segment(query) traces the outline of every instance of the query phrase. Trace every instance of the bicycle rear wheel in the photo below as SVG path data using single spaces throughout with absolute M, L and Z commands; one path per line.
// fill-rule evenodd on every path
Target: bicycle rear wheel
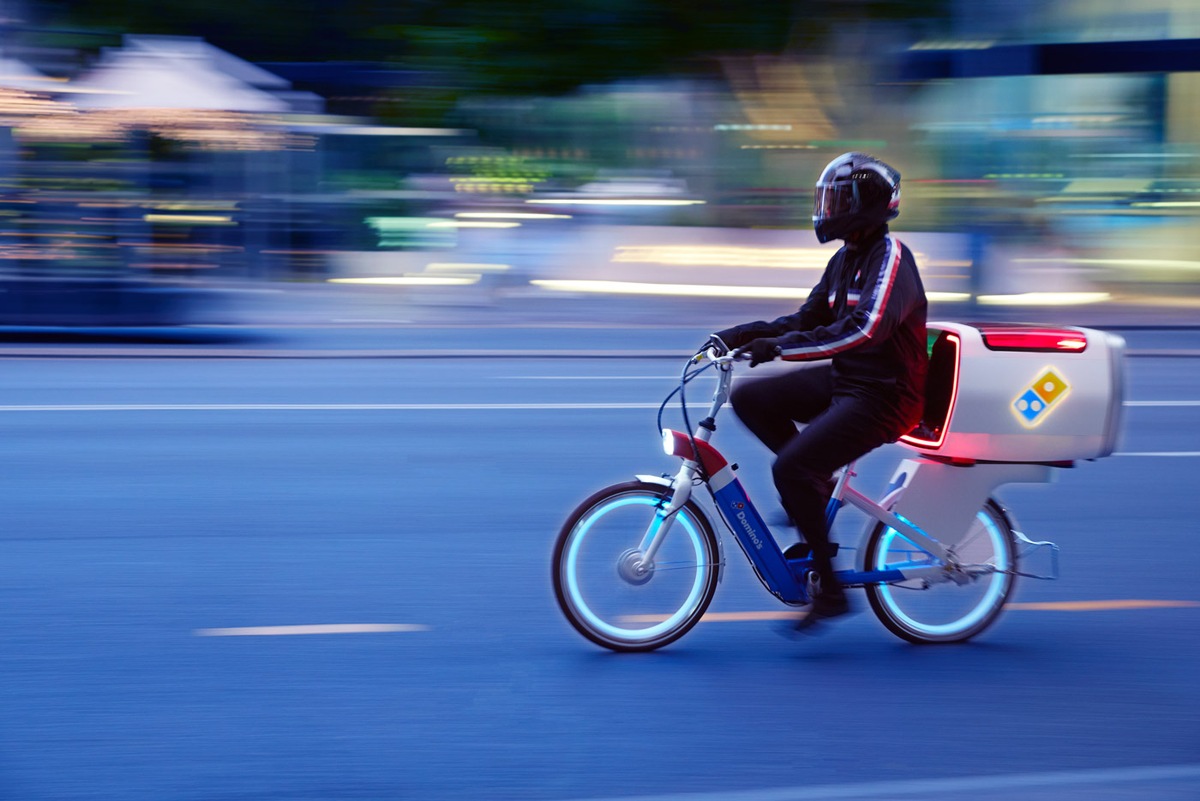
M 710 523 L 698 506 L 690 501 L 677 512 L 652 565 L 643 565 L 638 547 L 661 509 L 670 503 L 671 489 L 657 484 L 635 481 L 606 487 L 583 502 L 569 517 L 557 538 L 553 556 L 553 584 L 558 604 L 575 629 L 593 642 L 617 651 L 648 651 L 677 640 L 700 620 L 712 599 L 719 578 L 719 546 Z
M 943 643 L 962 642 L 982 632 L 997 619 L 1014 586 L 1015 550 L 1012 529 L 997 503 L 990 499 L 977 514 L 969 527 L 957 541 L 942 543 L 952 548 L 968 576 L 963 584 L 950 580 L 929 585 L 922 579 L 890 584 L 865 586 L 867 597 L 874 612 L 887 629 L 903 639 L 916 643 Z M 876 570 L 930 562 L 934 557 L 895 530 L 879 523 L 868 540 L 865 554 L 867 569 Z

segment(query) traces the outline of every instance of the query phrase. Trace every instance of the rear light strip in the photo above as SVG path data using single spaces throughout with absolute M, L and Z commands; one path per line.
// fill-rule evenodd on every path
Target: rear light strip
M 974 325 L 980 332 L 984 345 L 990 350 L 999 351 L 1078 353 L 1084 351 L 1087 346 L 1087 339 L 1084 333 L 1076 329 L 1061 327 L 1045 327 L 1029 325 L 1016 325 L 986 324 Z

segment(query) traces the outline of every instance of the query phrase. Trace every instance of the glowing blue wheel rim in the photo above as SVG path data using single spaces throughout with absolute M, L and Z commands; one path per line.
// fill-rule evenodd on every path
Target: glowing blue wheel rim
M 571 603 L 592 629 L 616 640 L 649 640 L 672 631 L 694 611 L 704 591 L 707 565 L 704 559 L 704 550 L 701 537 L 690 517 L 681 509 L 675 516 L 674 525 L 682 527 L 687 534 L 697 561 L 696 574 L 688 596 L 677 611 L 666 619 L 645 629 L 626 629 L 615 626 L 599 618 L 583 601 L 577 582 L 577 558 L 579 549 L 594 522 L 615 509 L 632 504 L 658 508 L 660 499 L 644 496 L 627 496 L 613 499 L 596 508 L 581 521 L 572 537 L 566 560 L 566 584 Z M 662 519 L 656 515 L 655 526 L 661 525 Z
M 893 597 L 893 587 L 885 584 L 877 587 L 880 599 L 898 622 L 916 632 L 933 637 L 955 635 L 978 624 L 991 613 L 1004 592 L 1005 582 L 1003 572 L 1012 569 L 1008 561 L 1006 543 L 1001 532 L 990 516 L 982 512 L 977 515 L 977 519 L 983 526 L 989 538 L 997 558 L 996 571 L 989 576 L 989 585 L 985 594 L 975 605 L 970 613 L 949 623 L 939 624 L 922 623 L 907 615 Z M 888 528 L 882 537 L 875 558 L 875 569 L 886 569 L 887 555 L 893 541 L 897 538 L 909 541 L 894 529 Z

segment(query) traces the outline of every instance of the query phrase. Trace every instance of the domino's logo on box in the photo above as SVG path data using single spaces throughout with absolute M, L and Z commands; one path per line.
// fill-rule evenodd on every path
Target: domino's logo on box
M 1052 368 L 1046 368 L 1038 376 L 1012 403 L 1012 408 L 1018 419 L 1025 426 L 1031 428 L 1041 424 L 1069 393 L 1070 385 Z

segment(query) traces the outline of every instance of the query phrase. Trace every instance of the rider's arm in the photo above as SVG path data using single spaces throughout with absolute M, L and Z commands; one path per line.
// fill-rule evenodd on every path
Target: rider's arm
M 777 336 L 780 356 L 785 360 L 804 361 L 824 359 L 889 337 L 903 319 L 920 303 L 922 292 L 918 282 L 914 280 L 915 264 L 898 241 L 889 236 L 884 241 L 882 258 L 873 260 L 866 274 L 860 299 L 853 312 L 846 316 L 812 328 L 788 331 Z

